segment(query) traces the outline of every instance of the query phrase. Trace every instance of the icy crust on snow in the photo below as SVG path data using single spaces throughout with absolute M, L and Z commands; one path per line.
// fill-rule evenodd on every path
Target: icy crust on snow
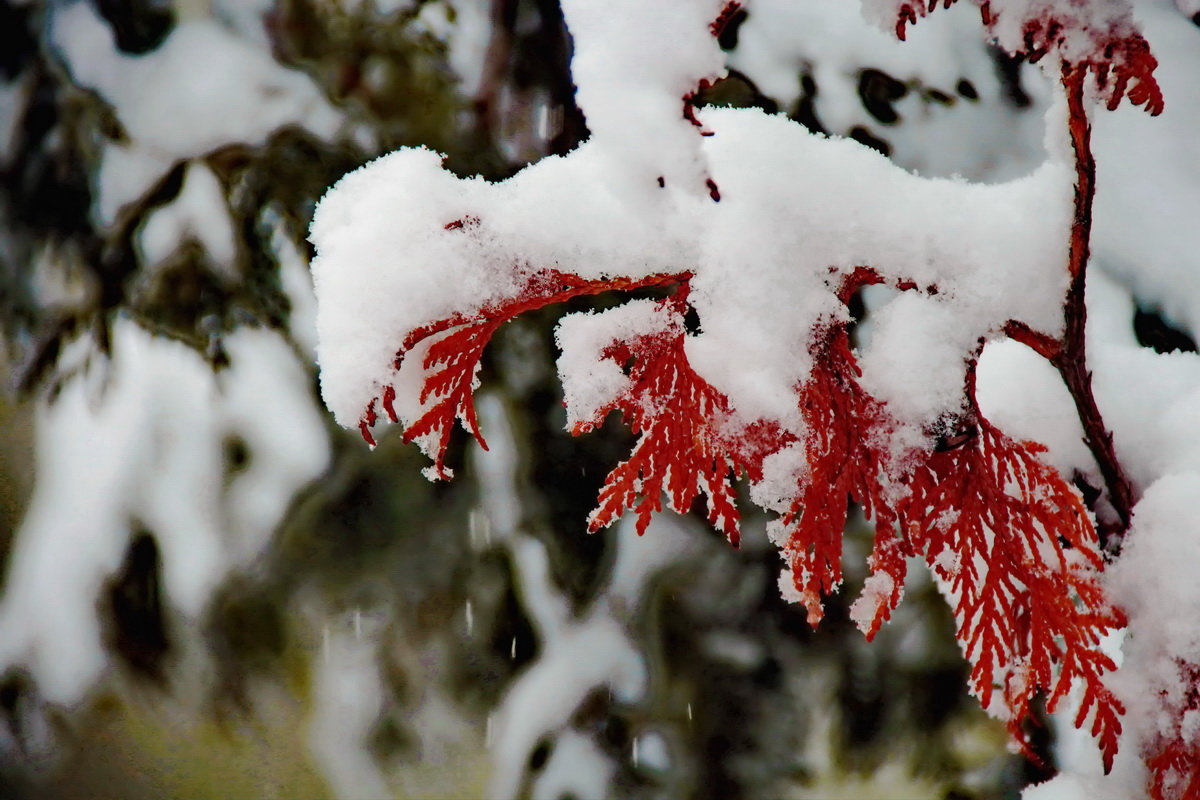
M 745 419 L 772 418 L 797 428 L 794 390 L 811 368 L 807 354 L 815 325 L 845 318 L 845 308 L 831 290 L 858 265 L 869 265 L 893 283 L 910 282 L 929 294 L 899 296 L 881 315 L 887 330 L 863 353 L 864 383 L 904 421 L 918 426 L 958 407 L 964 364 L 978 340 L 1014 318 L 1052 335 L 1059 333 L 1071 205 L 1071 172 L 1061 163 L 1048 162 L 1027 178 L 990 186 L 913 176 L 855 142 L 812 135 L 790 120 L 753 110 L 709 109 L 700 118 L 714 136 L 695 138 L 722 196 L 719 204 L 690 192 L 658 188 L 652 171 L 643 176 L 650 189 L 630 202 L 608 180 L 611 155 L 591 141 L 565 157 L 547 158 L 506 181 L 460 180 L 443 169 L 438 155 L 423 149 L 397 151 L 345 177 L 321 201 L 312 225 L 323 397 L 341 425 L 354 427 L 371 399 L 395 383 L 399 400 L 420 387 L 420 359 L 407 358 L 400 376 L 393 374 L 393 356 L 410 331 L 459 313 L 471 318 L 487 305 L 516 297 L 528 276 L 550 268 L 590 279 L 692 272 L 690 301 L 698 311 L 702 331 L 688 341 L 688 354 L 699 374 L 726 394 Z M 573 394 L 580 394 L 588 375 L 567 375 Z

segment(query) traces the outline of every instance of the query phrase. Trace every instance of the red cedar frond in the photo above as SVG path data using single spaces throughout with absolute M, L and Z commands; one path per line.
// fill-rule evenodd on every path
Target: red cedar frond
M 1069 66 L 1082 68 L 1092 75 L 1094 86 L 1111 111 L 1126 97 L 1133 106 L 1142 106 L 1151 116 L 1160 114 L 1164 106 L 1162 92 L 1154 76 L 1157 63 L 1146 40 L 1131 22 L 1124 18 L 1105 19 L 1088 17 L 1086 5 L 1040 11 L 1041 15 L 1021 21 L 1022 41 L 1011 53 L 1034 63 L 1053 53 Z M 902 0 L 896 12 L 896 36 L 904 41 L 908 26 L 927 16 L 939 7 L 939 0 Z M 1002 11 L 985 0 L 981 5 L 981 16 L 985 27 L 994 34 Z M 949 8 L 956 0 L 943 0 L 940 7 Z
M 685 514 L 701 494 L 707 495 L 708 520 L 736 546 L 740 540 L 739 519 L 731 477 L 744 472 L 755 479 L 761 476 L 761 458 L 789 440 L 777 426 L 760 423 L 730 431 L 731 418 L 729 400 L 691 368 L 685 352 L 685 335 L 680 315 L 673 325 L 662 332 L 615 343 L 604 351 L 604 356 L 629 366 L 630 387 L 594 419 L 601 420 L 610 410 L 620 409 L 633 432 L 641 434 L 629 458 L 612 470 L 600 492 L 597 508 L 589 515 L 589 530 L 596 531 L 616 521 L 626 509 L 636 508 L 638 535 L 644 533 L 654 512 L 661 510 L 664 494 L 671 510 Z M 571 432 L 577 434 L 593 428 L 596 422 L 579 423 Z M 677 313 L 668 310 L 664 301 L 663 313 Z
M 916 23 L 919 19 L 927 16 L 939 7 L 938 0 L 906 0 L 900 6 L 897 12 L 896 35 L 899 40 L 906 41 L 907 26 Z M 941 7 L 950 8 L 956 0 L 943 0 Z
M 1086 56 L 1063 57 L 1064 62 L 1092 73 L 1094 85 L 1110 110 L 1114 110 L 1124 97 L 1133 105 L 1142 105 L 1151 116 L 1161 114 L 1164 104 L 1162 93 L 1153 74 L 1158 64 L 1143 36 L 1129 24 L 1114 24 L 1106 33 L 1087 31 L 1091 52 Z M 1048 16 L 1025 21 L 1023 31 L 1023 47 L 1017 54 L 1026 56 L 1032 64 L 1053 52 L 1062 52 L 1068 47 L 1067 38 L 1080 23 Z M 1085 32 L 1079 31 L 1075 35 L 1082 36 Z
M 398 370 L 408 352 L 422 342 L 434 338 L 423 361 L 424 378 L 420 402 L 434 401 L 416 420 L 405 424 L 404 441 L 421 440 L 435 459 L 434 472 L 439 479 L 449 477 L 444 460 L 452 429 L 459 420 L 486 450 L 486 443 L 478 427 L 473 395 L 483 351 L 501 325 L 520 314 L 579 296 L 597 294 L 611 290 L 628 290 L 684 282 L 690 277 L 689 273 L 652 275 L 641 278 L 586 279 L 556 270 L 544 270 L 530 276 L 514 295 L 488 304 L 471 314 L 455 314 L 412 330 L 403 339 L 394 359 L 394 368 Z M 393 407 L 395 391 L 388 385 L 380 397 L 371 400 L 360 420 L 360 432 L 370 445 L 376 444 L 370 430 L 378 418 L 380 402 L 392 423 L 400 421 Z
M 872 636 L 898 602 L 902 578 L 893 558 L 882 555 L 895 528 L 895 515 L 883 493 L 881 481 L 886 469 L 886 454 L 878 447 L 889 419 L 882 405 L 858 385 L 860 370 L 850 348 L 845 326 L 839 324 L 820 337 L 814 352 L 814 368 L 810 379 L 799 388 L 800 407 L 808 430 L 804 443 L 808 466 L 797 499 L 781 523 L 790 532 L 784 550 L 797 589 L 808 609 L 808 622 L 815 627 L 823 617 L 823 596 L 833 593 L 841 583 L 841 539 L 851 499 L 861 505 L 866 515 L 875 521 L 881 549 L 878 566 L 901 577 L 896 589 L 873 613 L 868 636 Z
M 1194 716 L 1200 713 L 1200 665 L 1178 660 L 1179 679 L 1185 688 L 1181 703 L 1171 703 L 1166 716 L 1170 719 L 1170 729 L 1145 748 L 1146 764 L 1150 773 L 1149 793 L 1153 800 L 1190 800 L 1200 796 L 1200 759 L 1196 730 L 1184 731 L 1184 715 Z
M 434 474 L 443 479 L 450 477 L 443 462 L 455 420 L 459 420 L 486 451 L 487 445 L 479 429 L 473 396 L 483 351 L 494 333 L 507 319 L 501 318 L 459 327 L 440 337 L 428 348 L 423 363 L 426 376 L 420 399 L 422 406 L 432 397 L 434 401 L 419 418 L 405 429 L 403 439 L 407 442 L 432 436 L 435 443 L 431 449 L 435 454 Z
M 1091 718 L 1091 733 L 1098 738 L 1107 767 L 1115 755 L 1124 707 L 1102 681 L 1102 675 L 1116 666 L 1098 647 L 1102 634 L 1125 623 L 1120 613 L 1107 604 L 1096 574 L 1103 566 L 1093 526 L 1079 497 L 1052 468 L 1038 458 L 1041 446 L 1012 440 L 982 419 L 977 436 L 954 449 L 931 453 L 909 478 L 911 493 L 900 502 L 898 511 L 909 541 L 925 558 L 950 595 L 958 626 L 957 635 L 972 666 L 971 687 L 986 709 L 998 688 L 1002 693 L 1010 732 L 1024 745 L 1021 725 L 1038 690 L 1047 692 L 1047 708 L 1053 712 L 1077 679 L 1085 692 L 1075 723 L 1080 728 Z
M 728 0 L 724 4 L 718 16 L 710 23 L 709 30 L 713 37 L 719 38 L 729 24 L 742 8 L 744 3 L 735 0 Z
M 1200 796 L 1200 758 L 1197 754 L 1195 745 L 1177 738 L 1164 745 L 1158 752 L 1146 759 L 1146 764 L 1150 772 L 1149 792 L 1153 800 L 1191 800 Z

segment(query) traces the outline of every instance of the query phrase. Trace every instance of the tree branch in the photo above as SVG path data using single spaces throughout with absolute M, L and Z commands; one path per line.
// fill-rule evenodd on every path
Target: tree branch
M 1084 432 L 1084 440 L 1096 461 L 1105 483 L 1108 497 L 1117 518 L 1117 525 L 1100 525 L 1101 545 L 1108 548 L 1129 528 L 1134 500 L 1131 486 L 1116 456 L 1111 433 L 1106 427 L 1092 391 L 1091 372 L 1087 369 L 1085 332 L 1086 324 L 1085 288 L 1095 187 L 1095 163 L 1090 144 L 1090 125 L 1084 100 L 1085 67 L 1063 64 L 1062 79 L 1067 98 L 1069 132 L 1074 153 L 1076 174 L 1074 219 L 1072 225 L 1068 262 L 1071 281 L 1064 307 L 1065 328 L 1061 345 L 1050 354 L 1044 353 L 1060 373 L 1074 401 Z

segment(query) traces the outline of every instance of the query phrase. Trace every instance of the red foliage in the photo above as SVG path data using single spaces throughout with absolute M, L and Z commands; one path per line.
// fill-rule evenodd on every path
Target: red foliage
M 395 358 L 397 371 L 409 350 L 426 341 L 419 415 L 405 422 L 405 440 L 418 440 L 434 458 L 437 477 L 448 477 L 443 458 L 457 420 L 484 446 L 472 399 L 484 347 L 501 325 L 519 314 L 582 295 L 672 285 L 677 290 L 657 307 L 670 321 L 655 333 L 612 342 L 601 354 L 624 368 L 629 384 L 592 419 L 574 425 L 573 435 L 592 430 L 612 411 L 620 411 L 638 439 L 629 457 L 609 473 L 588 524 L 594 532 L 634 509 L 640 535 L 663 504 L 682 514 L 705 495 L 709 522 L 738 544 L 739 516 L 732 480 L 741 474 L 758 481 L 765 457 L 792 445 L 803 448 L 806 463 L 780 525 L 786 537 L 782 551 L 813 626 L 823 618 L 823 597 L 837 591 L 842 579 L 842 535 L 850 503 L 858 503 L 876 527 L 869 578 L 851 614 L 871 640 L 901 600 L 909 557 L 923 557 L 954 607 L 958 638 L 971 665 L 970 687 L 985 708 L 994 708 L 1019 743 L 1027 746 L 1023 726 L 1039 693 L 1053 711 L 1077 684 L 1082 692 L 1075 724 L 1097 737 L 1107 768 L 1117 749 L 1123 706 L 1102 681 L 1115 664 L 1099 649 L 1101 636 L 1125 622 L 1104 596 L 1098 577 L 1103 565 L 1093 524 L 1077 492 L 1039 458 L 1040 445 L 1011 440 L 980 415 L 974 400 L 973 368 L 968 366 L 963 411 L 953 434 L 899 460 L 890 443 L 898 427 L 885 404 L 865 391 L 844 323 L 826 323 L 814 337 L 812 373 L 795 389 L 805 431 L 800 439 L 774 422 L 743 420 L 729 399 L 694 370 L 688 361 L 684 321 L 690 273 L 586 279 L 553 269 L 533 272 L 512 296 L 425 325 L 407 334 Z M 1162 110 L 1162 95 L 1152 73 L 1157 64 L 1140 32 L 1122 18 L 1101 31 L 1090 30 L 1086 18 L 1060 20 L 1048 14 L 1024 21 L 1024 40 L 1015 53 L 1032 61 L 1055 54 L 1081 97 L 1086 74 L 1112 109 L 1124 98 L 1155 115 Z M 1190 797 L 1200 788 L 1200 766 L 1180 734 L 1148 755 L 1156 800 Z M 394 389 L 388 385 L 364 412 L 360 427 L 369 443 L 379 404 L 395 422 Z M 936 8 L 939 0 L 908 0 L 898 9 L 897 35 Z M 1076 228 L 1084 245 L 1070 273 L 1081 275 L 1086 262 L 1086 227 L 1077 224 L 1090 213 L 1090 194 L 1081 191 Z M 838 295 L 845 303 L 856 287 L 882 279 L 862 266 L 846 278 Z M 1059 365 L 1068 339 L 1043 342 L 1039 351 Z M 683 115 L 703 133 L 692 104 L 705 82 L 683 98 Z M 711 28 L 715 36 L 737 14 L 739 3 L 729 2 Z M 1081 172 L 1091 175 L 1086 142 L 1076 153 Z M 446 224 L 450 232 L 479 224 L 473 217 Z M 998 16 L 983 2 L 984 24 L 994 30 Z M 897 291 L 921 290 L 914 282 L 899 282 Z M 708 178 L 709 196 L 719 202 L 718 186 Z M 1086 131 L 1086 113 L 1072 117 Z M 1014 321 L 1009 328 L 1037 336 Z
M 1084 689 L 1075 725 L 1080 728 L 1091 718 L 1090 731 L 1099 741 L 1106 767 L 1111 767 L 1121 729 L 1122 704 L 1102 682 L 1102 675 L 1116 666 L 1098 647 L 1104 631 L 1124 625 L 1123 616 L 1108 604 L 1096 576 L 1103 566 L 1094 529 L 1080 498 L 1037 454 L 1044 449 L 1034 443 L 1013 441 L 980 416 L 977 433 L 955 448 L 928 452 L 907 481 L 910 491 L 897 506 L 905 536 L 915 551 L 921 553 L 952 600 L 958 628 L 957 635 L 972 666 L 971 687 L 986 709 L 999 688 L 1008 712 L 1009 731 L 1023 743 L 1021 725 L 1037 692 L 1047 692 L 1047 709 L 1052 712 L 1068 694 L 1075 679 Z
M 1057 55 L 1066 66 L 1083 68 L 1093 76 L 1094 85 L 1110 110 L 1115 109 L 1124 97 L 1134 106 L 1143 106 L 1150 115 L 1160 115 L 1164 105 L 1163 97 L 1154 75 L 1157 63 L 1145 39 L 1132 23 L 1122 16 L 1106 20 L 1091 20 L 1081 14 L 1091 9 L 1089 4 L 1053 10 L 1040 9 L 1040 15 L 1022 20 L 1022 43 L 1009 51 L 1034 63 L 1051 54 Z M 897 11 L 896 36 L 904 41 L 907 27 L 939 8 L 939 0 L 903 0 Z M 983 25 L 995 34 L 1000 16 L 1006 12 L 995 8 L 989 0 L 984 0 L 980 8 Z M 941 0 L 941 7 L 949 8 L 956 0 Z
M 802 441 L 772 422 L 740 420 L 729 399 L 699 375 L 687 361 L 685 322 L 689 274 L 653 275 L 645 278 L 588 280 L 551 270 L 530 275 L 517 296 L 426 325 L 406 336 L 395 365 L 418 343 L 432 339 L 424 355 L 420 415 L 405 426 L 405 440 L 420 439 L 435 459 L 435 475 L 448 478 L 443 459 L 452 428 L 458 419 L 482 443 L 472 399 L 483 349 L 497 329 L 519 313 L 584 294 L 675 284 L 675 293 L 657 306 L 669 320 L 658 332 L 612 343 L 600 353 L 626 369 L 628 387 L 591 419 L 573 427 L 574 435 L 591 430 L 617 409 L 639 438 L 629 458 L 611 470 L 588 523 L 592 531 L 613 523 L 626 509 L 635 509 L 639 534 L 663 504 L 683 514 L 704 494 L 710 523 L 737 544 L 739 519 L 732 479 L 741 474 L 758 481 L 765 456 L 796 443 L 803 447 L 808 468 L 798 478 L 793 504 L 780 522 L 788 537 L 783 552 L 813 626 L 823 617 L 823 599 L 841 584 L 841 538 L 850 502 L 858 503 L 876 526 L 876 542 L 869 560 L 871 575 L 852 615 L 871 639 L 901 600 L 908 556 L 923 556 L 951 599 L 965 653 L 972 666 L 971 688 L 987 708 L 998 691 L 1011 733 L 1019 740 L 1035 694 L 1043 692 L 1052 711 L 1077 681 L 1084 689 L 1076 725 L 1088 724 L 1109 764 L 1115 752 L 1123 708 L 1101 679 L 1115 665 L 1098 649 L 1101 635 L 1124 622 L 1105 599 L 1096 575 L 1103 566 L 1093 525 L 1077 493 L 1038 457 L 1039 445 L 1012 441 L 978 414 L 968 382 L 965 415 L 957 435 L 897 463 L 889 448 L 896 425 L 884 404 L 865 391 L 844 323 L 830 324 L 814 339 L 812 374 L 796 391 L 806 430 Z M 855 286 L 879 280 L 869 269 L 854 271 L 840 295 L 844 301 Z M 391 386 L 380 396 L 387 415 L 396 420 Z M 1158 757 L 1173 770 L 1178 760 L 1170 746 Z M 362 420 L 368 437 L 377 402 L 373 400 Z
M 858 385 L 859 372 L 843 325 L 821 337 L 811 379 L 799 389 L 800 401 L 808 431 L 804 444 L 808 463 L 795 504 L 782 521 L 789 534 L 783 549 L 811 625 L 823 618 L 822 596 L 836 590 L 841 581 L 841 536 L 850 499 L 860 504 L 877 529 L 866 588 L 852 614 L 871 639 L 900 601 L 909 555 L 922 555 L 953 601 L 960 642 L 972 666 L 971 687 L 986 709 L 999 688 L 1010 731 L 1023 744 L 1022 726 L 1037 692 L 1046 692 L 1048 710 L 1054 710 L 1078 679 L 1084 692 L 1075 725 L 1089 724 L 1109 766 L 1115 754 L 1124 708 L 1101 680 L 1116 665 L 1098 649 L 1102 634 L 1125 623 L 1121 615 L 1107 603 L 1096 575 L 1103 568 L 1095 530 L 1078 494 L 1038 457 L 1040 445 L 1013 441 L 973 411 L 962 432 L 923 453 L 916 463 L 894 464 L 886 449 L 891 423 L 885 406 Z
M 1175 708 L 1168 708 L 1168 716 L 1171 721 L 1170 731 L 1146 748 L 1146 764 L 1151 774 L 1149 792 L 1153 800 L 1191 800 L 1200 796 L 1200 758 L 1197 758 L 1198 740 L 1198 731 L 1185 732 L 1183 721 L 1185 714 L 1195 715 L 1200 714 L 1200 665 L 1180 662 L 1178 666 L 1181 684 L 1186 687 L 1182 700 Z
M 628 367 L 630 386 L 592 421 L 578 424 L 572 430 L 573 435 L 592 430 L 611 410 L 620 410 L 633 432 L 641 434 L 629 458 L 612 470 L 600 492 L 598 506 L 589 517 L 589 529 L 595 531 L 614 522 L 624 510 L 637 508 L 637 533 L 643 534 L 654 512 L 661 510 L 664 494 L 671 510 L 685 514 L 702 492 L 708 499 L 708 521 L 737 545 L 740 538 L 736 493 L 729 479 L 742 473 L 758 480 L 762 458 L 786 439 L 777 426 L 760 423 L 747 426 L 736 424 L 728 399 L 694 371 L 687 360 L 681 308 L 685 291 L 661 305 L 663 312 L 674 314 L 673 324 L 664 332 L 612 344 L 602 355 Z
M 802 477 L 799 493 L 782 522 L 789 535 L 783 554 L 789 564 L 794 584 L 807 608 L 809 624 L 816 626 L 823 617 L 822 596 L 833 593 L 841 583 L 841 538 L 851 500 L 861 505 L 866 515 L 875 520 L 882 560 L 895 525 L 895 515 L 883 493 L 881 477 L 886 473 L 885 438 L 880 435 L 889 420 L 881 404 L 861 389 L 857 381 L 860 371 L 852 354 L 845 326 L 831 326 L 814 350 L 813 376 L 799 389 L 799 404 L 808 428 L 804 444 L 808 470 Z M 895 587 L 894 602 L 881 606 L 876 612 L 869 639 L 898 602 L 902 579 Z
M 717 18 L 710 23 L 709 29 L 712 36 L 717 37 L 721 36 L 725 29 L 743 7 L 743 3 L 736 0 L 728 0 L 723 6 Z
M 394 369 L 399 370 L 408 352 L 424 341 L 434 338 L 421 365 L 426 373 L 419 402 L 423 405 L 433 400 L 417 420 L 405 424 L 404 441 L 430 440 L 424 450 L 435 455 L 435 474 L 441 478 L 449 478 L 443 459 L 453 426 L 459 419 L 486 450 L 486 444 L 477 426 L 473 395 L 482 354 L 492 335 L 506 322 L 523 313 L 581 296 L 598 294 L 609 290 L 627 290 L 675 283 L 687 279 L 690 275 L 653 275 L 638 279 L 616 277 L 602 280 L 589 280 L 555 270 L 544 270 L 530 276 L 515 297 L 493 302 L 470 314 L 456 314 L 413 330 L 404 339 L 394 358 Z M 393 405 L 395 390 L 390 385 L 365 408 L 359 424 L 361 435 L 371 446 L 376 445 L 371 430 L 377 420 L 380 401 L 391 422 L 400 422 Z M 446 226 L 448 230 L 463 228 L 462 220 Z

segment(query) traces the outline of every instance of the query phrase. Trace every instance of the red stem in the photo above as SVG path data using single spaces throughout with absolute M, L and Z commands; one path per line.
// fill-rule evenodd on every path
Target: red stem
M 1087 368 L 1085 338 L 1086 319 L 1085 288 L 1095 187 L 1095 163 L 1090 144 L 1091 130 L 1084 99 L 1085 66 L 1063 65 L 1062 79 L 1067 98 L 1069 132 L 1074 153 L 1076 174 L 1074 219 L 1072 224 L 1068 264 L 1071 281 L 1064 306 L 1065 327 L 1062 342 L 1047 352 L 1032 344 L 1034 349 L 1046 356 L 1058 370 L 1074 401 L 1084 432 L 1084 440 L 1096 461 L 1106 486 L 1108 498 L 1117 518 L 1117 525 L 1102 525 L 1100 531 L 1102 546 L 1109 546 L 1129 528 L 1134 501 L 1132 488 L 1116 456 L 1112 435 L 1106 427 L 1092 390 L 1091 372 Z M 1027 338 L 1013 337 L 1028 344 Z M 1042 336 L 1039 343 L 1044 346 L 1046 337 Z

